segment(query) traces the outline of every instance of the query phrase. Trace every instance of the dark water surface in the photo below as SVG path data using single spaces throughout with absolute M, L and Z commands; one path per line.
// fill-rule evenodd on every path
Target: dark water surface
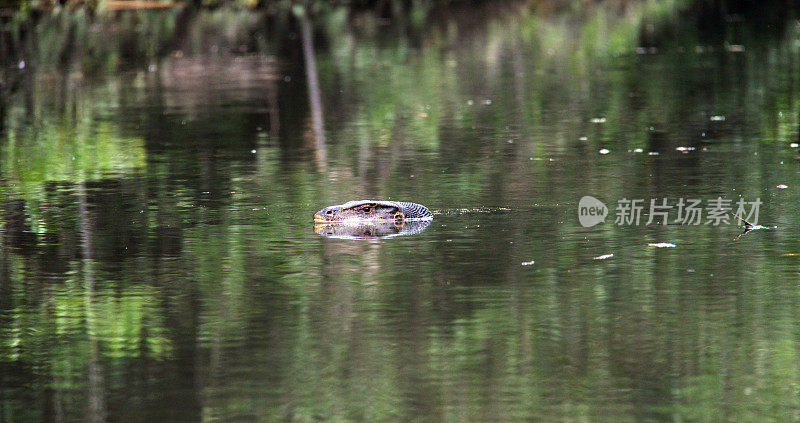
M 421 29 L 335 13 L 313 24 L 319 92 L 307 89 L 301 27 L 278 49 L 257 31 L 201 37 L 199 27 L 227 19 L 247 27 L 253 19 L 205 11 L 184 41 L 110 73 L 96 64 L 116 60 L 96 51 L 59 68 L 49 64 L 45 30 L 5 71 L 16 79 L 2 102 L 3 126 L 0 141 L 0 421 L 759 421 L 800 421 L 800 155 L 800 22 L 790 16 L 765 30 L 739 15 L 723 20 L 724 31 L 710 35 L 665 6 L 635 6 L 622 11 L 601 9 L 576 16 L 526 9 L 437 20 Z M 415 201 L 436 211 L 432 224 L 419 234 L 382 239 L 339 240 L 315 234 L 311 214 L 324 206 L 362 198 Z M 761 200 L 759 223 L 780 226 L 733 239 L 742 230 L 734 224 L 668 225 L 616 225 L 619 199 L 658 200 L 701 199 L 703 208 L 715 198 Z M 578 221 L 578 201 L 587 194 L 602 200 L 610 210 L 606 222 L 586 229 Z

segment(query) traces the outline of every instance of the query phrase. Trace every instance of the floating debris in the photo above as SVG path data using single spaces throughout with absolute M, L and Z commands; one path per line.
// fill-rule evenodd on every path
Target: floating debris
M 492 100 L 491 99 L 487 99 L 483 101 L 483 104 L 488 106 L 492 104 Z
M 599 124 L 607 122 L 605 117 L 599 117 L 597 118 L 593 118 L 590 120 L 592 124 L 593 123 Z
M 130 10 L 153 9 L 171 8 L 177 5 L 176 3 L 168 2 L 160 2 L 158 3 L 149 1 L 133 0 L 112 0 L 105 3 L 106 8 L 111 11 Z
M 709 118 L 710 121 L 725 121 L 726 119 L 726 117 L 722 115 L 714 115 Z
M 693 151 L 697 148 L 693 147 L 690 147 L 678 146 L 680 147 L 676 147 L 676 150 L 682 152 Z
M 658 248 L 673 248 L 677 246 L 676 245 L 671 243 L 660 242 L 662 243 L 649 243 L 648 246 L 650 246 Z
M 776 186 L 776 187 L 780 189 L 784 189 L 788 188 L 788 186 L 784 184 L 780 184 Z
M 652 152 L 648 152 L 648 155 L 652 156 L 656 156 L 660 154 L 661 153 L 654 151 L 650 151 Z
M 588 141 L 588 137 L 584 136 L 583 136 L 578 139 L 581 141 Z
M 725 47 L 726 51 L 733 53 L 741 53 L 745 51 L 745 47 L 743 45 L 733 44 L 729 44 L 725 43 Z
M 524 266 L 529 266 L 534 264 L 535 262 L 534 260 L 530 260 L 532 261 L 521 262 L 521 265 Z
M 790 147 L 795 148 L 800 147 L 800 144 L 798 143 L 792 143 L 791 142 Z
M 643 149 L 641 148 L 636 148 L 632 151 L 635 153 L 642 153 L 643 151 Z
M 610 258 L 611 258 L 615 255 L 612 253 L 608 254 L 606 254 L 595 257 L 594 256 L 594 260 L 604 260 Z
M 733 240 L 734 241 L 754 230 L 771 229 L 776 229 L 779 227 L 772 225 L 774 226 L 768 226 L 756 225 L 749 222 L 743 218 L 735 214 L 728 212 L 733 216 L 744 224 L 744 232 L 736 236 Z
M 470 99 L 470 100 L 467 101 L 467 104 L 471 106 L 472 105 L 474 104 L 474 101 Z
M 600 154 L 605 155 L 610 153 L 610 150 L 606 149 L 600 149 L 599 152 Z

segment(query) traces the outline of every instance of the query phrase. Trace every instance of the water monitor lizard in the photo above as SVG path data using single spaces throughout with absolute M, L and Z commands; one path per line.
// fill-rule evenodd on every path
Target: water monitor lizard
M 383 221 L 430 220 L 433 218 L 433 213 L 427 208 L 419 204 L 408 202 L 385 201 L 373 200 L 359 200 L 357 201 L 351 201 L 343 204 L 326 207 L 320 210 L 313 215 L 314 221 L 320 223 L 364 221 L 365 220 Z

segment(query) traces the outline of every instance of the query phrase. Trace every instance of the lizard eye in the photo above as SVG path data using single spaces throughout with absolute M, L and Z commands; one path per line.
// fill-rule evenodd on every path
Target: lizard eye
M 329 210 L 325 213 L 327 214 L 331 214 L 334 212 L 331 210 Z
M 367 207 L 363 208 L 363 211 L 367 213 L 371 212 L 371 207 Z

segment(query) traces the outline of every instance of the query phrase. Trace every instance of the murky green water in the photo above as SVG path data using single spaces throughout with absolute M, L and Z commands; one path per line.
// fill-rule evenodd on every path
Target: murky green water
M 724 31 L 710 34 L 667 6 L 638 6 L 626 11 L 601 9 L 579 14 L 514 9 L 404 25 L 335 13 L 313 24 L 319 92 L 307 89 L 301 26 L 288 25 L 276 41 L 248 13 L 204 12 L 160 50 L 143 50 L 176 15 L 152 14 L 136 25 L 122 15 L 119 31 L 134 25 L 152 32 L 58 63 L 47 41 L 57 24 L 46 21 L 37 36 L 19 42 L 22 55 L 3 68 L 11 88 L 4 92 L 0 146 L 0 421 L 800 421 L 800 155 L 800 22 L 791 16 L 765 29 L 737 15 L 722 20 Z M 436 211 L 434 221 L 420 233 L 383 239 L 330 239 L 316 234 L 310 214 L 324 206 L 362 198 L 416 201 Z M 671 225 L 646 224 L 651 200 L 700 199 L 705 223 L 708 200 L 761 201 L 759 223 L 780 226 L 732 239 L 743 230 L 734 224 L 676 225 L 677 207 L 670 210 Z M 588 194 L 606 203 L 606 222 L 586 228 L 578 220 L 578 201 Z M 646 208 L 638 225 L 615 224 L 621 199 L 642 199 Z M 102 29 L 90 27 L 75 42 L 90 44 Z

